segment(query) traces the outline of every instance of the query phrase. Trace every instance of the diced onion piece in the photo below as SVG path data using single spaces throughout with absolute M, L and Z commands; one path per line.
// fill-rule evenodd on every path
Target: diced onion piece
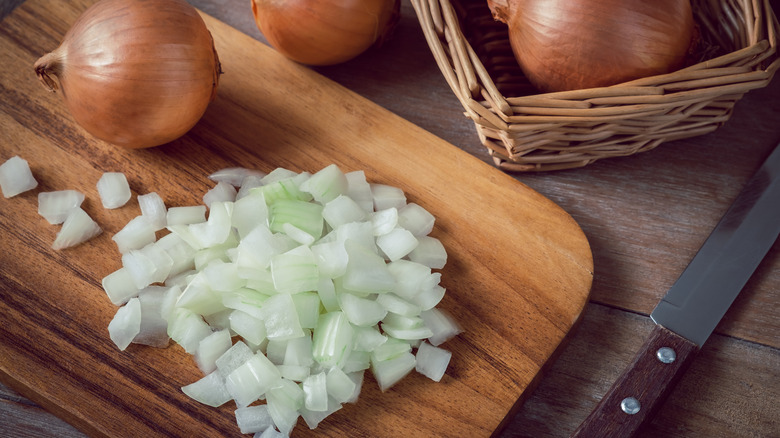
M 381 293 L 390 291 L 395 287 L 396 280 L 383 259 L 378 255 L 355 241 L 350 239 L 345 242 L 345 246 L 348 256 L 348 263 L 343 278 L 343 286 L 347 289 L 353 291 L 360 291 L 368 293 Z
M 297 293 L 292 296 L 298 316 L 301 327 L 305 329 L 312 329 L 316 328 L 320 313 L 320 307 L 321 303 L 319 295 L 315 292 L 307 291 L 308 292 Z M 319 287 L 319 279 L 316 286 Z
M 432 214 L 416 203 L 409 203 L 401 208 L 398 213 L 399 226 L 411 232 L 415 236 L 426 236 L 433 230 L 435 218 Z
M 226 403 L 231 400 L 231 396 L 226 387 L 224 379 L 217 372 L 213 372 L 206 375 L 199 380 L 181 388 L 184 393 L 195 400 L 212 407 L 218 407 Z
M 418 244 L 418 241 L 412 232 L 402 228 L 397 228 L 384 235 L 378 236 L 376 241 L 377 245 L 382 251 L 391 261 L 395 261 L 407 256 Z
M 430 278 L 431 274 L 431 269 L 424 265 L 403 259 L 389 263 L 387 266 L 390 273 L 394 276 L 395 282 L 392 292 L 400 297 L 411 301 L 420 291 L 424 282 Z
M 462 332 L 461 328 L 454 319 L 446 312 L 437 308 L 432 309 L 421 312 L 420 316 L 426 325 L 434 334 L 427 339 L 433 346 L 437 346 L 443 343 Z
M 252 344 L 259 345 L 266 339 L 266 330 L 264 321 L 239 310 L 235 310 L 231 312 L 229 317 L 231 330 Z
M 254 438 L 288 438 L 288 435 L 282 434 L 284 433 L 277 431 L 274 427 L 270 427 L 258 435 L 257 433 Z
M 9 198 L 35 188 L 38 184 L 31 171 L 28 162 L 24 159 L 18 156 L 14 156 L 3 163 L 0 167 L 0 188 L 5 198 Z
M 254 355 L 248 360 L 239 366 L 226 377 L 226 387 L 231 396 L 239 407 L 244 407 L 249 405 L 261 397 L 270 389 L 277 385 L 281 380 L 281 375 L 275 365 L 266 358 L 261 352 Z
M 263 193 L 260 191 L 252 190 L 263 185 L 263 178 L 258 175 L 248 175 L 241 181 L 239 189 L 236 196 L 237 201 L 247 196 L 253 192 L 258 192 Z
M 376 326 L 371 327 L 355 327 L 354 330 L 355 337 L 354 338 L 354 350 L 369 352 L 373 351 L 378 347 L 387 341 L 387 337 L 381 333 Z
M 345 314 L 339 311 L 325 313 L 321 315 L 317 327 L 313 333 L 313 339 L 312 350 L 315 361 L 327 368 L 338 366 L 345 361 L 352 347 L 353 330 Z
M 286 347 L 284 350 L 284 356 L 282 362 L 285 365 L 296 365 L 310 367 L 314 364 L 314 360 L 312 352 L 312 340 L 309 332 L 307 331 L 306 336 L 291 339 L 286 342 Z
M 398 210 L 394 207 L 390 207 L 390 208 L 379 210 L 375 212 L 371 215 L 371 222 L 373 229 L 373 234 L 376 236 L 381 236 L 387 234 L 396 228 L 398 224 Z
M 173 288 L 158 286 L 150 286 L 138 292 L 138 297 L 141 307 L 141 321 L 140 330 L 137 336 L 133 339 L 133 343 L 141 344 L 159 348 L 167 347 L 170 341 L 170 338 L 167 333 L 167 321 L 163 316 L 163 310 L 173 294 L 177 292 Z
M 304 397 L 303 390 L 294 382 L 284 379 L 280 379 L 280 383 L 269 389 L 266 399 L 270 414 L 276 426 L 280 432 L 286 436 L 289 436 L 297 421 L 299 414 L 299 410 L 303 407 Z
M 287 294 L 278 294 L 271 297 L 265 301 L 261 311 L 266 328 L 266 335 L 269 339 L 282 340 L 286 340 L 302 336 L 304 335 L 292 297 Z
M 142 195 L 138 195 L 137 199 L 143 217 L 145 217 L 156 231 L 163 229 L 167 224 L 166 215 L 167 217 L 167 210 L 164 202 L 160 195 L 155 192 Z
M 415 357 L 412 353 L 407 352 L 393 358 L 385 360 L 377 361 L 372 360 L 371 367 L 372 372 L 378 383 L 381 391 L 386 391 L 395 384 L 412 371 L 415 367 L 416 362 Z
M 147 216 L 141 215 L 130 220 L 122 229 L 115 233 L 112 239 L 116 244 L 120 253 L 124 254 L 131 250 L 137 250 L 142 248 L 156 240 L 155 228 Z
M 224 353 L 220 357 L 216 359 L 215 364 L 220 375 L 225 378 L 231 373 L 243 364 L 253 357 L 254 353 L 244 342 L 240 340 L 236 342 Z
M 336 241 L 317 243 L 311 246 L 311 250 L 315 258 L 320 274 L 330 278 L 335 278 L 343 275 L 347 268 L 348 256 L 343 242 Z
M 389 208 L 395 208 L 399 210 L 406 205 L 406 197 L 404 193 L 400 188 L 384 184 L 372 183 L 370 186 L 373 199 L 374 208 L 375 212 Z
M 316 374 L 311 375 L 304 380 L 302 385 L 304 393 L 304 404 L 305 408 L 311 411 L 326 411 L 328 408 L 328 393 L 326 383 L 326 372 L 321 372 Z
M 284 224 L 291 224 L 300 229 L 308 233 L 316 239 L 320 238 L 322 234 L 324 221 L 322 215 L 323 207 L 319 204 L 309 202 L 295 199 L 281 199 L 271 204 L 269 211 L 269 226 L 272 232 L 284 232 Z
M 282 180 L 288 180 L 297 176 L 298 176 L 298 173 L 291 170 L 279 167 L 273 170 L 262 178 L 263 185 L 269 185 Z
M 347 193 L 348 187 L 348 182 L 346 176 L 335 164 L 331 164 L 315 173 L 309 178 L 301 184 L 300 189 L 311 194 L 315 201 L 324 204 L 335 199 L 340 195 Z
M 318 284 L 317 293 L 321 301 L 326 312 L 331 312 L 340 310 L 340 306 L 338 300 L 335 288 L 333 281 L 329 278 L 321 276 Z
M 371 351 L 371 361 L 383 361 L 394 358 L 411 351 L 411 345 L 407 342 L 394 338 L 388 337 L 385 342 L 379 345 Z
M 203 204 L 210 207 L 213 202 L 234 202 L 236 198 L 237 192 L 234 186 L 228 183 L 220 181 L 203 196 Z
M 362 298 L 346 292 L 339 295 L 339 299 L 342 310 L 352 324 L 361 327 L 367 327 L 375 325 L 386 316 L 387 310 L 380 305 L 375 299 L 366 298 Z
M 422 342 L 419 347 L 416 354 L 416 371 L 424 375 L 434 381 L 439 382 L 443 376 L 450 362 L 452 354 L 451 352 L 438 347 L 433 346 L 427 342 Z
M 172 207 L 166 211 L 166 223 L 168 226 L 179 225 L 186 225 L 204 222 L 206 221 L 206 214 L 207 208 L 203 205 L 198 206 Z
M 345 175 L 348 184 L 347 189 L 347 195 L 357 203 L 368 213 L 373 212 L 374 210 L 374 203 L 370 185 L 367 181 L 364 171 L 359 170 L 346 173 Z
M 340 195 L 335 198 L 324 205 L 322 215 L 327 224 L 332 228 L 336 228 L 341 225 L 352 222 L 359 222 L 365 220 L 367 216 L 367 212 L 356 202 L 349 197 L 344 195 Z
M 212 333 L 210 326 L 203 320 L 201 316 L 188 309 L 179 307 L 174 310 L 168 325 L 168 333 L 171 338 L 185 349 L 188 354 L 195 354 L 199 346 L 201 340 L 205 338 Z
M 87 241 L 101 233 L 102 229 L 81 207 L 71 210 L 56 237 L 52 245 L 52 249 L 59 250 L 75 246 Z
M 200 243 L 199 249 L 215 246 L 223 243 L 227 240 L 231 233 L 232 226 L 231 222 L 232 202 L 215 201 L 211 203 L 208 218 L 206 222 L 197 223 L 189 225 L 189 229 L 196 241 Z
M 326 385 L 327 393 L 335 400 L 340 403 L 348 401 L 352 396 L 356 387 L 356 383 L 345 373 L 339 368 L 335 367 L 328 370 L 326 378 Z
M 261 225 L 268 226 L 268 219 L 269 211 L 262 191 L 251 191 L 246 195 L 235 201 L 231 218 L 233 225 L 242 239 L 248 235 L 254 228 Z
M 342 408 L 341 404 L 332 398 L 330 396 L 327 401 L 327 408 L 323 411 L 318 411 L 308 410 L 305 406 L 300 409 L 300 414 L 307 426 L 311 429 L 315 429 L 319 424 L 323 420 L 333 413 Z M 273 438 L 280 438 L 281 435 L 277 436 Z M 266 436 L 261 438 L 267 438 Z
M 235 410 L 236 421 L 240 431 L 243 434 L 261 433 L 267 429 L 274 427 L 273 421 L 268 410 L 268 405 L 251 405 L 253 406 L 240 407 Z
M 136 287 L 130 272 L 126 268 L 122 267 L 103 278 L 102 283 L 103 288 L 111 302 L 115 305 L 120 306 L 127 302 L 131 298 L 137 296 L 141 288 Z
M 382 294 L 377 297 L 376 301 L 386 310 L 393 313 L 405 316 L 417 316 L 421 311 L 421 307 L 414 303 L 405 300 L 392 293 L 385 293 L 387 294 Z
M 131 298 L 126 304 L 118 309 L 108 326 L 109 335 L 111 339 L 120 350 L 124 351 L 129 345 L 140 331 L 141 319 L 141 305 L 138 298 Z
M 317 288 L 319 281 L 319 272 L 312 251 L 306 246 L 301 246 L 285 253 L 274 256 L 271 261 L 270 268 L 275 288 L 279 293 L 290 294 L 314 290 Z
M 75 190 L 62 190 L 51 192 L 42 192 L 38 194 L 38 213 L 46 219 L 51 224 L 60 224 L 64 222 L 71 210 L 80 207 L 85 198 L 84 194 Z
M 105 172 L 97 182 L 97 188 L 103 207 L 107 209 L 115 209 L 123 206 L 130 200 L 131 194 L 128 182 L 125 175 L 120 172 Z
M 445 248 L 439 239 L 429 236 L 418 236 L 418 245 L 409 254 L 409 259 L 414 262 L 420 263 L 433 269 L 440 269 L 445 266 L 447 259 L 447 254 Z
M 205 272 L 201 271 L 193 276 L 183 291 L 177 302 L 177 307 L 185 308 L 199 315 L 206 316 L 219 312 L 224 309 L 220 295 L 212 289 L 206 276 Z
M 237 187 L 241 186 L 244 179 L 250 176 L 261 178 L 267 175 L 264 172 L 257 170 L 240 167 L 233 167 L 229 168 L 225 168 L 217 171 L 208 176 L 209 179 L 216 182 L 224 182 Z
M 195 357 L 195 361 L 199 368 L 204 374 L 208 374 L 217 370 L 216 361 L 228 351 L 232 346 L 232 342 L 229 330 L 218 330 L 203 338 L 199 343 Z
M 369 352 L 365 351 L 359 351 L 353 350 L 349 355 L 347 359 L 341 367 L 341 368 L 345 373 L 349 373 L 368 369 L 370 366 L 370 360 L 371 356 Z

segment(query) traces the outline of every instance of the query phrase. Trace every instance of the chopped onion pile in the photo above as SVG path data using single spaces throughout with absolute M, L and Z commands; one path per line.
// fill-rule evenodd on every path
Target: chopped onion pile
M 313 173 L 298 173 L 279 168 L 266 175 L 240 168 L 225 169 L 211 176 L 217 183 L 204 197 L 206 207 L 171 207 L 165 214 L 166 234 L 156 240 L 165 208 L 152 196 L 146 209 L 113 237 L 122 255 L 122 267 L 104 278 L 102 284 L 111 302 L 120 307 L 108 327 L 111 338 L 122 351 L 131 343 L 166 346 L 171 338 L 192 356 L 205 377 L 181 388 L 191 398 L 215 408 L 234 400 L 236 420 L 241 432 L 261 437 L 288 436 L 301 416 L 311 429 L 346 403 L 357 402 L 365 371 L 369 369 L 384 392 L 414 369 L 435 381 L 441 381 L 452 355 L 438 346 L 461 331 L 450 316 L 436 307 L 446 293 L 435 270 L 444 267 L 447 255 L 441 242 L 430 235 L 435 217 L 418 205 L 407 201 L 403 191 L 395 187 L 368 183 L 362 171 L 344 173 L 334 164 Z
M 10 198 L 29 190 L 34 189 L 38 184 L 31 171 L 28 162 L 19 156 L 14 156 L 4 162 L 0 167 L 0 188 L 5 198 Z

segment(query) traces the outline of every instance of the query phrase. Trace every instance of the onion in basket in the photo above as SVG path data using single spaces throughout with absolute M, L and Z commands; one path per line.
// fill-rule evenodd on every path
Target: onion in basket
M 122 255 L 123 267 L 103 278 L 103 287 L 112 303 L 121 306 L 108 328 L 112 339 L 122 351 L 132 342 L 165 347 L 171 338 L 193 356 L 204 377 L 181 388 L 184 394 L 214 408 L 234 400 L 236 420 L 242 433 L 281 433 L 287 437 L 301 416 L 311 429 L 346 403 L 357 402 L 365 371 L 370 371 L 384 392 L 414 370 L 436 382 L 442 380 L 452 354 L 439 346 L 462 331 L 456 322 L 437 306 L 446 294 L 438 270 L 444 266 L 448 257 L 441 242 L 431 235 L 435 217 L 418 204 L 408 201 L 402 190 L 388 185 L 368 183 L 362 171 L 344 173 L 334 164 L 312 174 L 278 169 L 266 175 L 231 168 L 211 175 L 217 184 L 204 201 L 210 204 L 208 218 L 198 209 L 188 219 L 169 222 L 182 207 L 167 208 L 167 234 L 155 241 L 151 217 L 160 218 L 156 208 L 133 219 L 113 237 Z M 239 190 L 224 190 L 228 180 L 239 185 Z
M 690 0 L 487 0 L 495 18 L 507 24 L 513 52 L 529 81 L 542 91 L 558 91 L 607 86 L 643 77 L 672 72 L 684 64 L 692 42 L 695 29 Z

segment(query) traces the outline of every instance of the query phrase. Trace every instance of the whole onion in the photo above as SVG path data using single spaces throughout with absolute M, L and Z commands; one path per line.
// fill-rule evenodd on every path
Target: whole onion
M 197 11 L 184 0 L 101 0 L 86 10 L 72 26 L 57 49 L 41 57 L 34 65 L 35 71 L 44 86 L 54 92 L 58 87 L 53 77 L 58 79 L 65 102 L 73 118 L 89 133 L 107 142 L 127 148 L 142 148 L 160 145 L 181 137 L 195 125 L 215 96 L 221 68 L 211 35 Z
M 270 45 L 287 57 L 302 64 L 320 66 L 337 64 L 351 60 L 385 38 L 394 27 L 399 16 L 401 0 L 252 0 L 252 8 L 256 24 Z
M 684 64 L 691 45 L 695 29 L 690 0 L 487 0 L 495 18 L 507 24 L 513 52 L 528 80 L 543 92 L 557 91 L 607 86 L 643 77 L 673 72 Z

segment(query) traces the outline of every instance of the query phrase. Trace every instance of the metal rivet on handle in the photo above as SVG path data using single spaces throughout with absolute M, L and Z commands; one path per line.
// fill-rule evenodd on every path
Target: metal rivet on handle
M 623 399 L 621 403 L 621 408 L 624 413 L 631 415 L 635 414 L 639 412 L 641 408 L 641 406 L 639 402 L 636 398 L 632 397 L 628 397 Z
M 668 347 L 662 347 L 657 350 L 656 356 L 659 361 L 666 364 L 673 363 L 676 359 L 676 353 L 672 348 Z

